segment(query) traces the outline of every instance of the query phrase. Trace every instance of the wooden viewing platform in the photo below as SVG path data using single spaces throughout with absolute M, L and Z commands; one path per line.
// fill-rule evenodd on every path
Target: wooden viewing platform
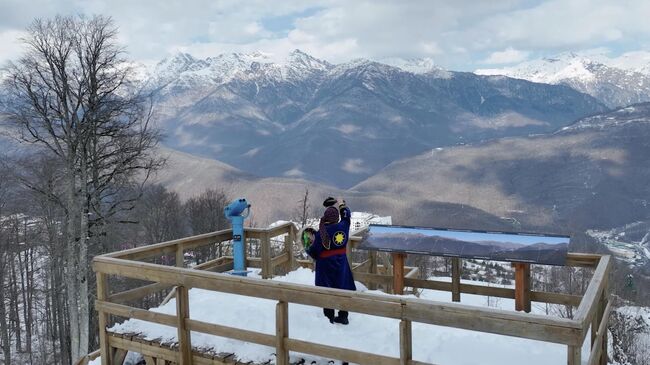
M 609 255 L 568 253 L 566 266 L 593 268 L 594 274 L 583 296 L 536 291 L 531 291 L 529 285 L 521 285 L 514 289 L 460 283 L 461 267 L 459 258 L 453 259 L 452 282 L 416 279 L 417 268 L 404 268 L 403 258 L 394 258 L 390 275 L 383 273 L 375 252 L 369 252 L 367 261 L 351 264 L 355 279 L 372 287 L 379 284 L 398 292 L 407 287 L 449 291 L 454 301 L 461 301 L 461 293 L 517 299 L 519 308 L 532 301 L 577 306 L 573 319 L 558 318 L 519 312 L 410 298 L 340 290 L 223 274 L 233 268 L 233 258 L 229 256 L 218 257 L 191 268 L 185 268 L 184 253 L 232 240 L 232 229 L 215 232 L 97 256 L 93 260 L 93 268 L 97 276 L 97 298 L 95 305 L 99 318 L 100 350 L 81 359 L 79 363 L 86 363 L 101 354 L 101 365 L 122 365 L 127 351 L 142 353 L 148 365 L 184 365 L 237 364 L 236 354 L 204 352 L 192 348 L 190 331 L 199 332 L 269 346 L 275 348 L 276 364 L 288 365 L 290 351 L 363 364 L 426 364 L 412 359 L 412 322 L 422 323 L 549 342 L 567 345 L 567 365 L 581 365 L 581 349 L 589 332 L 591 348 L 588 365 L 607 364 L 607 321 L 612 308 L 608 292 L 608 278 L 611 264 Z M 339 309 L 399 320 L 399 358 L 319 344 L 291 338 L 288 329 L 288 303 Z M 275 315 L 275 335 L 257 332 L 190 319 L 188 291 L 191 287 L 277 301 Z M 246 246 L 255 241 L 259 246 L 259 257 L 246 257 L 247 266 L 260 268 L 262 278 L 269 279 L 276 273 L 285 273 L 299 266 L 309 266 L 311 261 L 294 259 L 293 244 L 296 231 L 293 224 L 288 223 L 271 229 L 245 229 Z M 177 343 L 170 344 L 148 341 L 135 334 L 117 334 L 107 330 L 112 316 L 137 319 L 175 327 L 177 331 Z M 176 296 L 176 315 L 164 314 L 129 306 L 129 302 L 160 292 L 168 294 L 163 303 Z M 113 280 L 136 279 L 152 283 L 119 292 L 112 291 L 108 279 Z M 175 256 L 176 267 L 142 261 L 165 256 Z M 274 237 L 284 237 L 274 257 L 271 241 Z M 518 273 L 525 284 L 529 279 L 530 271 L 518 269 Z M 360 239 L 352 234 L 350 252 Z

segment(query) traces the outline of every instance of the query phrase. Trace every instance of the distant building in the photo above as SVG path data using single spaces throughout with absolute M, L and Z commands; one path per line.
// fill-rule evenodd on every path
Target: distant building
M 372 213 L 360 212 L 352 212 L 351 221 L 351 231 L 357 231 L 367 227 L 372 224 L 392 225 L 392 216 L 386 216 L 382 217 Z

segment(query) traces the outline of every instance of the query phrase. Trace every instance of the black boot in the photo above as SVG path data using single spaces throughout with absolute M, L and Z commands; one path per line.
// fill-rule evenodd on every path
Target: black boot
M 335 316 L 334 309 L 327 308 L 323 308 L 323 312 L 326 318 L 327 317 L 329 319 L 330 323 L 335 323 Z
M 348 312 L 346 311 L 341 311 L 343 310 L 339 311 L 337 318 L 336 316 L 333 321 L 336 323 L 339 323 L 345 325 L 349 324 L 348 316 Z

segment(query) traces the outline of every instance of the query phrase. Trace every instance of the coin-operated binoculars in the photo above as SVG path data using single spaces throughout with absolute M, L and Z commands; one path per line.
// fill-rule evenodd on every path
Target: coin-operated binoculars
M 234 263 L 232 275 L 247 276 L 245 261 L 244 242 L 244 226 L 243 228 L 244 219 L 248 217 L 251 205 L 247 202 L 245 198 L 241 198 L 233 201 L 223 209 L 226 217 L 232 224 L 232 234 Z

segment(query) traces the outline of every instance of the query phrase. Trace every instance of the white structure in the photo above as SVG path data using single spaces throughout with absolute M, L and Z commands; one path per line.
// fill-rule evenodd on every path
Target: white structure
M 382 217 L 372 213 L 360 212 L 352 212 L 351 221 L 351 231 L 357 231 L 367 227 L 371 224 L 377 224 L 390 225 L 392 224 L 392 220 L 391 216 L 386 216 Z

